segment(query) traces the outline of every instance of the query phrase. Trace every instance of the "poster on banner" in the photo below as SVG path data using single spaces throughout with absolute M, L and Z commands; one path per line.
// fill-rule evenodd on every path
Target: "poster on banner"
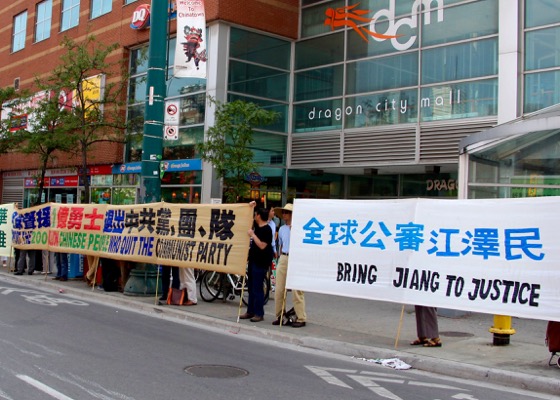
M 409 304 L 431 306 L 478 312 L 547 320 L 560 320 L 560 246 L 556 227 L 560 225 L 560 196 L 516 199 L 454 200 L 412 199 L 400 200 L 373 200 L 365 201 L 296 199 L 294 205 L 287 284 L 287 288 L 342 296 Z
M 248 230 L 253 224 L 253 208 L 247 204 L 223 204 L 215 205 L 161 203 L 128 205 L 124 206 L 97 204 L 65 204 L 49 203 L 31 208 L 15 210 L 12 217 L 11 237 L 15 247 L 23 249 L 32 249 L 81 254 L 116 259 L 182 267 L 189 267 L 245 275 L 249 243 Z
M 204 0 L 177 0 L 177 35 L 175 53 L 174 76 L 181 77 L 206 78 L 206 63 L 207 59 L 206 42 L 206 28 L 205 7 Z
M 13 255 L 12 240 L 11 231 L 12 233 L 12 217 L 14 209 L 14 203 L 9 203 L 0 205 L 0 257 L 10 257 Z

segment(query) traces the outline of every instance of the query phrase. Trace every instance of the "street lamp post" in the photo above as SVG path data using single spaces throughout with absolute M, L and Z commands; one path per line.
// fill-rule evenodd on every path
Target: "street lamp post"
M 168 13 L 168 0 L 152 0 L 151 7 L 147 81 L 147 88 L 144 117 L 141 171 L 140 203 L 151 203 L 161 201 L 160 161 L 162 157 L 164 121 L 164 113 L 166 90 L 167 25 Z M 124 289 L 124 293 L 130 295 L 151 295 L 156 293 L 158 283 L 156 266 L 149 264 L 144 265 L 140 264 L 132 271 Z
M 161 198 L 161 184 L 159 171 L 163 145 L 164 113 L 166 90 L 166 53 L 168 6 L 168 0 L 151 0 L 150 35 L 147 78 L 147 89 L 145 105 L 142 154 L 142 166 L 140 194 L 142 203 L 160 202 Z

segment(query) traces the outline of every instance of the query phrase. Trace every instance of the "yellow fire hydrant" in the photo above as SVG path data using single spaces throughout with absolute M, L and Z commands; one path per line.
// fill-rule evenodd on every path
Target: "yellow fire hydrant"
M 509 345 L 510 341 L 510 336 L 516 333 L 515 329 L 511 328 L 511 316 L 494 315 L 494 324 L 490 329 L 489 327 L 489 332 L 493 333 L 493 345 L 500 346 Z

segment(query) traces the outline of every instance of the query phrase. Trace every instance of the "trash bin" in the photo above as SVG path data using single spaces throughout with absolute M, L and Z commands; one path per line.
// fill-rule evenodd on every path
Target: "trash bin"
M 67 254 L 68 260 L 68 278 L 70 279 L 74 278 L 83 277 L 84 271 L 84 256 L 79 254 Z

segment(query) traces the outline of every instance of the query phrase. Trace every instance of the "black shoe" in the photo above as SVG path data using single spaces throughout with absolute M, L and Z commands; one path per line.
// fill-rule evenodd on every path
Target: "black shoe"
M 264 317 L 262 316 L 255 316 L 250 319 L 251 322 L 260 322 L 264 320 Z
M 15 271 L 14 275 L 23 275 L 23 272 L 18 272 L 20 271 L 16 272 Z
M 272 325 L 276 326 L 280 325 L 280 318 L 278 318 L 272 322 Z
M 306 326 L 306 322 L 305 322 L 295 321 L 297 322 L 293 322 L 291 326 L 294 328 L 298 328 Z
M 167 296 L 162 296 L 158 299 L 165 302 L 167 301 Z
M 56 276 L 51 279 L 55 280 L 59 280 L 62 278 L 58 276 Z
M 68 281 L 68 278 L 66 277 L 62 277 L 59 279 L 62 283 L 62 281 Z
M 32 271 L 28 272 L 28 275 L 33 275 L 33 273 L 35 272 Z
M 240 314 L 239 319 L 250 319 L 254 317 L 254 314 L 246 313 L 245 313 L 241 315 Z

